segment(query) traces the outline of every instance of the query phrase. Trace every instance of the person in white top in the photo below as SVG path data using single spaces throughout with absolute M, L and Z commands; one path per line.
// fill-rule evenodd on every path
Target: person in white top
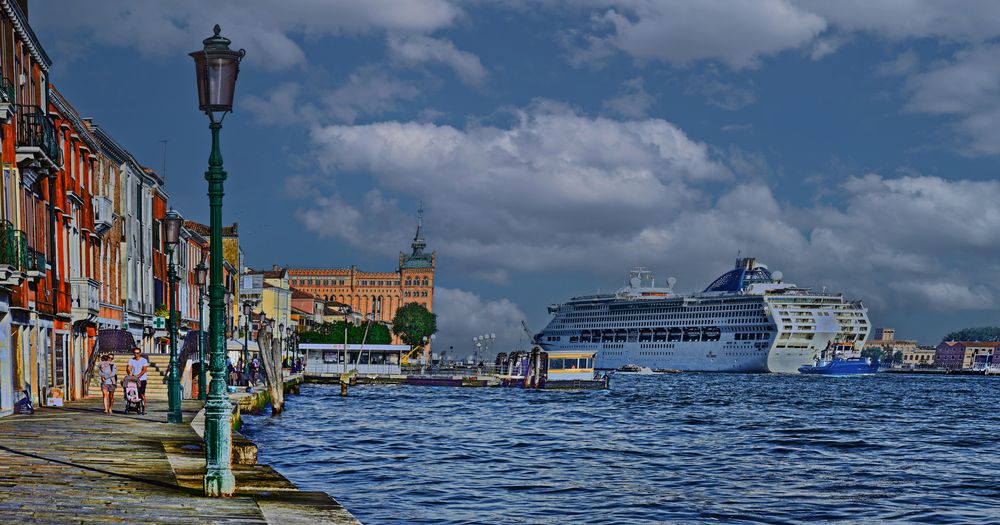
M 148 360 L 142 356 L 140 347 L 133 348 L 133 358 L 129 359 L 127 363 L 127 368 L 128 374 L 137 378 L 139 382 L 139 394 L 143 401 L 143 405 L 145 408 L 146 400 L 147 372 L 149 364 Z M 143 408 L 143 413 L 146 411 Z

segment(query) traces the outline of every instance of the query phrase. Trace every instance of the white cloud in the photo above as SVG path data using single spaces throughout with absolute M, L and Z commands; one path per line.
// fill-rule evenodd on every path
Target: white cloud
M 380 116 L 396 110 L 400 101 L 414 100 L 421 94 L 412 84 L 389 75 L 377 66 L 370 65 L 361 68 L 348 76 L 343 84 L 331 90 L 323 91 L 316 88 L 304 92 L 303 86 L 295 83 L 280 84 L 263 97 L 248 95 L 243 98 L 242 103 L 255 117 L 259 123 L 274 125 L 315 125 L 336 122 L 352 123 L 360 118 Z M 320 104 L 314 104 L 312 100 L 318 100 Z
M 487 72 L 476 55 L 456 48 L 453 43 L 447 40 L 418 35 L 390 36 L 389 41 L 390 53 L 394 60 L 407 64 L 439 63 L 447 66 L 453 70 L 466 85 L 481 86 L 488 76 Z
M 259 69 L 280 69 L 304 64 L 307 60 L 303 51 L 292 39 L 293 35 L 316 37 L 377 31 L 428 32 L 450 26 L 462 13 L 461 9 L 448 0 L 349 0 L 332 2 L 309 0 L 287 0 L 277 3 L 272 0 L 219 0 L 211 2 L 212 18 L 205 22 L 205 2 L 198 0 L 174 0 L 170 2 L 136 2 L 129 0 L 106 0 L 99 2 L 80 2 L 72 0 L 51 0 L 32 4 L 32 21 L 47 29 L 55 39 L 78 40 L 81 34 L 102 44 L 132 48 L 147 56 L 158 58 L 170 54 L 192 51 L 211 33 L 211 24 L 218 23 L 223 27 L 223 35 L 233 39 L 233 46 L 246 48 L 249 60 Z
M 1000 115 L 1000 45 L 983 45 L 957 52 L 951 60 L 934 65 L 926 71 L 915 73 L 907 78 L 904 91 L 910 96 L 906 106 L 907 111 L 949 116 L 955 118 L 955 128 L 961 140 L 955 148 L 972 155 L 994 155 L 1000 153 L 1000 128 L 996 124 Z
M 603 102 L 602 106 L 605 110 L 624 117 L 633 118 L 638 118 L 646 116 L 650 108 L 655 101 L 653 96 L 646 92 L 644 85 L 644 80 L 641 76 L 626 81 L 622 83 L 619 93 L 614 97 Z
M 619 0 L 604 2 L 590 2 L 589 5 L 607 5 L 612 8 L 603 11 L 597 19 L 608 31 L 605 36 L 585 39 L 590 45 L 582 50 L 596 49 L 601 50 L 613 46 L 642 61 L 653 60 L 682 65 L 705 59 L 719 60 L 735 68 L 756 67 L 762 57 L 806 45 L 826 28 L 823 18 L 799 9 L 785 0 L 710 0 L 690 1 Z
M 767 169 L 765 160 L 749 154 L 714 155 L 718 149 L 694 141 L 675 126 L 663 120 L 649 118 L 621 121 L 586 116 L 565 108 L 539 104 L 516 112 L 517 120 L 508 127 L 470 125 L 464 128 L 413 122 L 385 122 L 353 126 L 327 126 L 314 130 L 315 155 L 327 170 L 371 174 L 384 193 L 424 200 L 431 210 L 424 223 L 431 247 L 456 270 L 502 284 L 518 273 L 579 271 L 612 282 L 632 264 L 651 266 L 662 276 L 679 276 L 679 290 L 698 290 L 723 270 L 739 249 L 785 271 L 789 281 L 841 290 L 881 308 L 891 305 L 899 311 L 918 307 L 917 296 L 954 291 L 950 308 L 984 308 L 994 303 L 999 287 L 992 275 L 998 253 L 995 232 L 1000 230 L 1000 182 L 953 181 L 919 175 L 885 178 L 876 174 L 850 178 L 832 194 L 837 204 L 804 205 L 780 202 L 759 174 Z M 306 227 L 319 234 L 340 239 L 360 248 L 389 254 L 405 245 L 409 222 L 391 199 L 380 195 L 360 204 L 319 199 L 305 206 Z
M 722 81 L 721 74 L 717 67 L 710 66 L 702 73 L 689 76 L 685 90 L 687 94 L 699 95 L 704 98 L 706 103 L 712 106 L 731 111 L 736 111 L 754 103 L 756 99 L 756 95 L 753 90 Z
M 491 362 L 497 351 L 508 352 L 524 339 L 520 322 L 526 318 L 523 312 L 513 303 L 507 299 L 493 300 L 484 299 L 476 294 L 459 289 L 440 287 L 435 289 L 434 310 L 438 317 L 438 336 L 434 344 L 434 352 L 444 351 L 455 358 L 459 358 L 472 355 L 474 349 L 472 339 L 480 334 L 496 334 L 496 339 L 488 356 L 481 356 L 482 361 Z

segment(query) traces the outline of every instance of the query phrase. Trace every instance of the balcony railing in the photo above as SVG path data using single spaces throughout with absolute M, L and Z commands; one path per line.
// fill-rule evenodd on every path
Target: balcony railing
M 93 198 L 94 206 L 94 222 L 95 232 L 100 234 L 112 227 L 114 219 L 114 211 L 113 202 L 109 198 L 101 196 Z
M 46 261 L 45 254 L 39 251 L 29 248 L 26 249 L 27 254 L 26 269 L 30 276 L 44 276 L 46 271 Z
M 10 103 L 15 103 L 15 89 L 12 81 L 5 77 L 0 77 L 0 98 L 3 102 Z
M 16 104 L 17 128 L 16 146 L 21 147 L 31 147 L 38 148 L 55 164 L 61 164 L 61 152 L 57 141 L 53 123 L 40 107 Z
M 83 320 L 94 320 L 99 316 L 100 310 L 100 297 L 99 282 L 90 278 L 82 277 L 75 277 L 70 279 L 72 304 L 72 316 L 74 321 Z

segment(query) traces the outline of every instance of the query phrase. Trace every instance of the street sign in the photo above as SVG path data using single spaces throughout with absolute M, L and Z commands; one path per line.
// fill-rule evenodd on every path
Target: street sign
M 166 319 L 163 317 L 157 316 L 153 318 L 153 327 L 157 329 L 165 329 L 166 325 Z

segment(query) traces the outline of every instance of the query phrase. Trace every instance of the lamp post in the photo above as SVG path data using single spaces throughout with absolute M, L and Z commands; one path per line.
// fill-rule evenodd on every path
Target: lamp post
M 180 239 L 180 231 L 183 224 L 183 218 L 174 210 L 170 208 L 163 221 L 164 236 L 167 248 L 170 307 L 168 317 L 168 328 L 170 335 L 170 357 L 168 371 L 168 409 L 167 418 L 169 423 L 182 423 L 180 376 L 181 373 L 177 349 L 178 327 L 177 283 L 179 281 L 174 260 L 174 255 L 177 250 Z
M 204 291 L 208 281 L 208 268 L 205 263 L 207 256 L 207 250 L 202 249 L 202 257 L 195 269 L 195 275 L 198 288 L 198 304 L 199 336 L 198 340 L 199 362 L 198 389 L 198 400 L 206 400 L 207 396 L 207 374 L 207 370 L 204 351 L 205 331 L 203 315 L 204 305 Z
M 244 330 L 244 341 L 242 355 L 244 368 L 240 373 L 247 373 L 248 341 L 251 326 L 252 306 L 250 302 L 246 301 L 243 305 L 243 311 L 245 323 Z
M 288 326 L 286 329 L 285 350 L 285 354 L 290 361 L 293 357 L 291 356 L 292 340 L 294 331 L 292 327 Z M 289 369 L 292 362 L 289 361 Z
M 226 176 L 219 143 L 222 120 L 227 112 L 231 111 L 240 61 L 246 53 L 242 50 L 234 51 L 229 48 L 230 40 L 220 36 L 220 27 L 216 24 L 213 36 L 203 40 L 203 49 L 190 54 L 194 59 L 196 68 L 199 108 L 209 116 L 212 144 L 208 169 L 205 174 L 210 206 L 210 328 L 212 381 L 205 410 L 206 473 L 204 480 L 205 494 L 211 496 L 228 496 L 235 492 L 235 480 L 231 467 L 231 425 L 232 407 L 228 397 L 225 381 L 226 372 L 224 331 L 225 315 L 223 271 L 222 206 Z M 221 113 L 220 119 L 216 122 L 216 113 Z
M 285 327 L 283 322 L 278 324 L 278 329 L 279 345 L 281 352 L 281 356 L 284 356 L 285 332 Z M 279 363 L 281 362 L 279 358 Z
M 267 328 L 269 328 L 268 320 L 265 312 L 261 311 L 259 314 L 258 334 L 258 340 L 259 340 L 262 332 Z M 245 364 L 249 367 L 248 363 L 245 359 Z M 257 348 L 260 350 L 260 347 Z M 249 368 L 246 369 L 249 370 Z

